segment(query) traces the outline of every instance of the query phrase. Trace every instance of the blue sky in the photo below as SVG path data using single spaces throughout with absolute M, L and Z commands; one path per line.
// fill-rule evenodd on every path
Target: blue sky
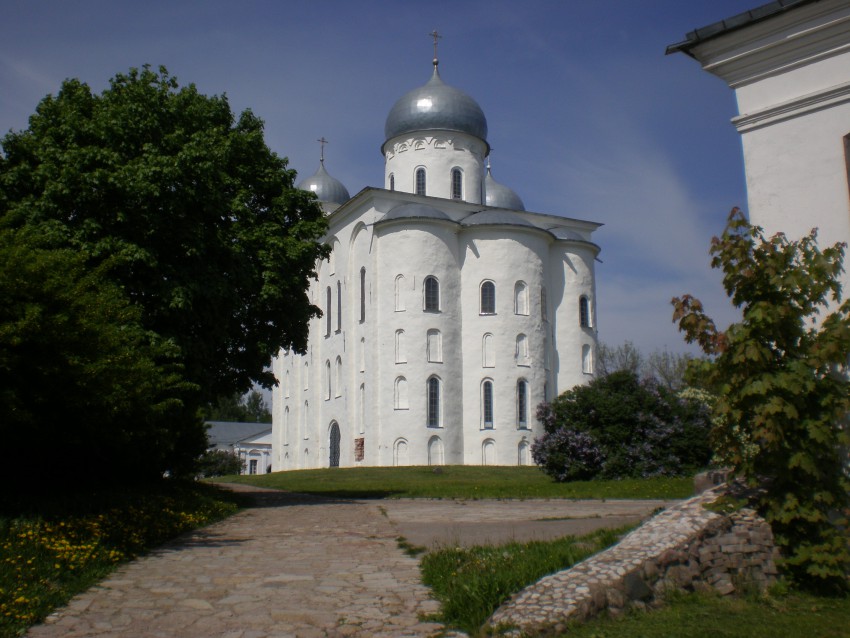
M 646 352 L 656 349 L 689 350 L 671 322 L 670 297 L 687 292 L 700 296 L 721 325 L 734 318 L 716 275 L 708 266 L 708 240 L 721 231 L 731 206 L 747 207 L 740 140 L 729 120 L 737 113 L 733 91 L 683 54 L 664 56 L 665 45 L 682 40 L 688 31 L 758 6 L 761 0 L 744 0 L 376 1 L 148 0 L 144 3 L 113 0 L 0 0 L 0 132 L 22 129 L 42 96 L 56 92 L 64 78 L 77 77 L 99 92 L 115 74 L 146 63 L 165 66 L 182 83 L 194 83 L 204 94 L 227 94 L 234 112 L 249 108 L 266 122 L 266 142 L 305 178 L 318 168 L 319 136 L 327 137 L 326 168 L 354 194 L 366 186 L 382 186 L 383 164 L 380 152 L 386 115 L 397 97 L 429 80 L 433 45 L 427 34 L 436 28 L 442 35 L 439 52 L 442 79 L 476 98 L 488 119 L 494 178 L 516 190 L 531 211 L 588 219 L 606 224 L 594 236 L 602 250 L 597 270 L 599 337 L 612 346 L 629 339 Z

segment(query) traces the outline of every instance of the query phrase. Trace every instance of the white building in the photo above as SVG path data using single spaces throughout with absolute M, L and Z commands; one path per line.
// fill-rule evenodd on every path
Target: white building
M 668 47 L 668 53 L 681 51 L 698 60 L 705 70 L 725 80 L 736 93 L 739 115 L 732 120 L 742 137 L 750 221 L 772 234 L 780 231 L 795 239 L 818 227 L 821 246 L 850 241 L 850 200 L 848 186 L 850 159 L 850 3 L 846 0 L 784 0 L 770 3 L 687 34 L 686 40 Z M 850 290 L 850 276 L 845 275 L 844 290 Z
M 308 351 L 304 356 L 282 351 L 273 366 L 279 385 L 273 392 L 273 469 L 440 464 L 530 464 L 530 444 L 540 431 L 533 414 L 538 403 L 591 378 L 596 341 L 594 261 L 600 249 L 590 240 L 597 223 L 525 211 L 519 196 L 493 179 L 484 161 L 489 153 L 486 118 L 474 99 L 442 82 L 435 61 L 432 80 L 400 98 L 387 117 L 382 151 L 385 163 L 385 188 L 366 188 L 350 199 L 346 188 L 326 172 L 322 161 L 317 173 L 299 185 L 316 193 L 329 215 L 327 242 L 333 249 L 329 261 L 322 262 L 310 291 L 312 302 L 322 308 L 324 316 L 311 321 Z

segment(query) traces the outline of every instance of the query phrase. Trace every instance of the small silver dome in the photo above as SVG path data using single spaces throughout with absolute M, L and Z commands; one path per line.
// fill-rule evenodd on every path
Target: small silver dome
M 495 181 L 492 177 L 489 166 L 484 180 L 485 198 L 485 204 L 488 206 L 524 211 L 525 207 L 520 197 L 510 188 Z
M 423 86 L 408 92 L 395 103 L 386 119 L 385 128 L 385 141 L 405 133 L 428 130 L 439 130 L 458 131 L 472 135 L 486 142 L 488 129 L 486 119 L 482 110 L 475 100 L 463 92 L 444 83 L 441 79 L 436 64 L 431 79 Z
M 314 175 L 305 179 L 298 183 L 297 188 L 315 193 L 321 202 L 342 204 L 350 199 L 350 195 L 348 191 L 342 183 L 330 175 L 326 170 L 322 160 L 318 169 Z
M 403 204 L 395 207 L 388 211 L 378 222 L 400 219 L 433 219 L 445 221 L 451 221 L 451 218 L 444 212 L 430 206 L 420 204 L 413 203 L 409 204 Z

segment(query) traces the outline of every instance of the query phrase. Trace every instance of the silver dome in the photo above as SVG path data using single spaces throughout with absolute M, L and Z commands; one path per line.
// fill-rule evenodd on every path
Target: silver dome
M 485 196 L 485 203 L 487 206 L 524 211 L 525 207 L 521 199 L 513 190 L 506 186 L 499 183 L 492 178 L 490 168 L 488 167 L 484 182 Z
M 436 64 L 430 81 L 423 86 L 408 92 L 395 103 L 386 119 L 385 128 L 385 140 L 389 140 L 399 135 L 415 131 L 434 130 L 458 131 L 472 135 L 486 142 L 488 129 L 486 119 L 482 110 L 475 100 L 461 91 L 445 84 L 441 79 Z
M 330 203 L 342 204 L 350 199 L 350 194 L 342 183 L 330 175 L 324 167 L 323 162 L 320 162 L 320 166 L 314 175 L 303 180 L 297 185 L 298 189 L 314 192 L 320 201 Z

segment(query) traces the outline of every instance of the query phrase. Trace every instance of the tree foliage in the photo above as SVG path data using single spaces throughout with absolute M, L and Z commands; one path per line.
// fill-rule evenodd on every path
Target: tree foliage
M 192 84 L 182 88 L 161 66 L 158 73 L 147 67 L 116 76 L 99 96 L 78 80 L 66 80 L 57 95 L 42 99 L 26 131 L 8 133 L 2 141 L 5 156 L 0 164 L 0 223 L 7 227 L 33 226 L 56 247 L 79 249 L 93 266 L 109 258 L 115 263 L 110 275 L 141 310 L 142 325 L 178 346 L 186 377 L 196 384 L 205 399 L 248 389 L 254 380 L 267 388 L 275 382 L 266 365 L 281 346 L 304 350 L 309 319 L 319 312 L 309 301 L 306 291 L 323 248 L 317 241 L 327 224 L 314 196 L 293 187 L 295 175 L 264 143 L 262 121 L 246 110 L 236 120 L 224 96 L 202 96 Z
M 278 348 L 305 349 L 309 319 L 319 313 L 306 294 L 317 261 L 328 252 L 319 242 L 327 223 L 313 195 L 294 188 L 295 173 L 264 144 L 262 122 L 248 111 L 235 118 L 224 96 L 204 96 L 192 85 L 181 87 L 166 70 L 145 68 L 117 75 L 100 95 L 78 80 L 65 81 L 57 94 L 42 99 L 25 130 L 4 135 L 0 157 L 0 230 L 9 258 L 3 261 L 5 374 L 13 383 L 3 386 L 7 403 L 17 412 L 3 427 L 30 427 L 30 436 L 66 427 L 65 438 L 42 440 L 52 447 L 72 439 L 86 450 L 121 448 L 123 456 L 149 460 L 148 470 L 177 471 L 187 459 L 196 459 L 204 434 L 197 407 L 220 396 L 247 391 L 254 382 L 269 388 L 275 381 L 267 366 Z M 168 414 L 168 426 L 148 410 L 133 411 L 144 392 L 155 409 Z M 98 390 L 93 418 L 87 418 L 78 404 Z M 25 372 L 32 389 L 14 381 Z M 35 255 L 24 254 L 33 240 L 39 246 Z M 151 443 L 147 448 L 134 445 L 139 437 Z M 52 329 L 40 335 L 42 322 Z M 100 446 L 111 439 L 119 447 Z
M 198 473 L 200 477 L 208 478 L 242 473 L 244 466 L 244 461 L 237 455 L 226 450 L 215 449 L 213 450 L 208 450 L 202 455 L 198 464 Z
M 236 393 L 220 397 L 214 402 L 207 405 L 203 410 L 205 421 L 222 421 L 268 423 L 272 423 L 272 416 L 261 393 L 253 390 L 244 396 Z
M 628 340 L 617 346 L 600 343 L 597 352 L 597 375 L 604 376 L 619 371 L 628 371 L 641 378 L 650 378 L 669 389 L 675 391 L 681 390 L 687 385 L 685 378 L 688 364 L 694 357 L 687 353 L 672 353 L 666 350 L 655 350 L 646 357 L 634 343 Z
M 710 457 L 708 437 L 710 415 L 707 405 L 696 397 L 678 395 L 650 379 L 640 379 L 633 371 L 621 370 L 596 379 L 586 385 L 577 386 L 538 408 L 537 418 L 544 426 L 545 434 L 536 440 L 532 448 L 533 458 L 547 473 L 559 480 L 571 480 L 598 477 L 607 479 L 680 475 L 706 466 Z
M 766 239 L 761 229 L 750 225 L 738 209 L 733 210 L 723 235 L 711 241 L 712 267 L 722 269 L 725 290 L 742 313 L 742 319 L 721 332 L 696 298 L 687 295 L 673 300 L 674 317 L 688 342 L 697 342 L 713 360 L 700 362 L 697 372 L 716 394 L 714 439 L 739 474 L 763 489 L 756 502 L 771 525 L 785 556 L 784 565 L 795 578 L 809 584 L 845 586 L 850 556 L 843 516 L 850 504 L 847 468 L 848 436 L 846 425 L 850 406 L 850 389 L 847 366 L 850 349 L 850 304 L 841 301 L 839 275 L 842 271 L 844 244 L 818 249 L 816 230 L 798 241 L 789 241 L 782 233 Z
M 85 257 L 69 249 L 45 249 L 23 231 L 0 230 L 0 375 L 0 435 L 8 452 L 2 469 L 7 478 L 45 470 L 52 475 L 71 473 L 80 480 L 120 471 L 135 478 L 149 478 L 166 468 L 178 471 L 187 467 L 188 460 L 203 450 L 205 442 L 199 419 L 187 412 L 184 398 L 194 392 L 194 387 L 183 380 L 176 347 L 142 328 L 139 308 L 130 303 L 117 284 L 108 279 L 108 261 L 91 270 Z

